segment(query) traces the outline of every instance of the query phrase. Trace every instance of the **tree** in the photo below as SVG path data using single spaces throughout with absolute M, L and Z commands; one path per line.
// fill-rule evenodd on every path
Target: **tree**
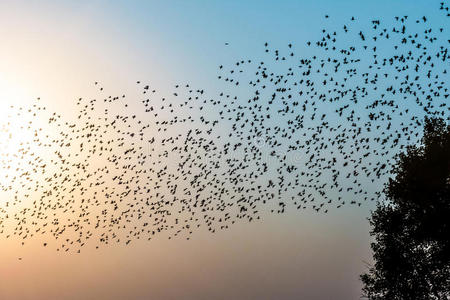
M 436 118 L 425 119 L 424 134 L 420 145 L 408 147 L 406 152 L 399 155 L 392 171 L 395 178 L 390 178 L 384 190 L 386 200 L 379 203 L 369 219 L 372 229 L 370 234 L 374 237 L 374 241 L 371 245 L 375 263 L 369 269 L 367 273 L 360 276 L 363 283 L 363 295 L 370 299 L 450 299 L 450 137 L 450 126 L 446 124 L 444 120 Z

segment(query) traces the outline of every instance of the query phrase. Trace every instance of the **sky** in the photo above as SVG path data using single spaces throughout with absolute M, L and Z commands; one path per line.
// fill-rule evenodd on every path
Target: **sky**
M 262 59 L 264 42 L 284 49 L 287 44 L 304 45 L 306 41 L 318 37 L 322 27 L 340 26 L 354 16 L 362 20 L 377 18 L 389 20 L 398 15 L 437 16 L 438 1 L 359 1 L 353 0 L 331 1 L 87 1 L 0 1 L 0 118 L 5 120 L 10 105 L 32 105 L 39 96 L 39 101 L 68 118 L 74 118 L 75 102 L 79 97 L 90 98 L 99 95 L 93 83 L 97 81 L 111 94 L 137 94 L 136 81 L 145 82 L 162 93 L 170 93 L 175 84 L 189 82 L 192 86 L 204 87 L 213 94 L 223 88 L 217 79 L 218 66 L 230 64 L 242 58 Z M 358 299 L 362 293 L 358 276 L 365 271 L 371 259 L 368 217 L 375 204 L 367 203 L 359 207 L 347 206 L 324 215 L 308 211 L 289 211 L 283 215 L 269 214 L 257 222 L 241 222 L 227 230 L 212 234 L 203 229 L 196 232 L 191 240 L 158 238 L 151 241 L 136 241 L 127 246 L 113 245 L 97 250 L 89 249 L 78 254 L 55 253 L 54 249 L 40 247 L 40 241 L 32 241 L 24 246 L 0 234 L 0 299 L 342 299 Z M 313 51 L 299 46 L 298 51 Z

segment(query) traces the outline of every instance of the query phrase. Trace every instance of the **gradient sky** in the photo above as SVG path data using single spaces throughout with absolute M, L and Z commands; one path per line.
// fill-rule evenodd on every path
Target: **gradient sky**
M 37 96 L 45 104 L 68 116 L 73 115 L 76 99 L 95 97 L 93 82 L 98 81 L 112 94 L 135 94 L 137 80 L 146 81 L 163 93 L 168 93 L 175 84 L 187 82 L 213 91 L 220 88 L 217 79 L 217 67 L 244 57 L 255 59 L 262 56 L 264 42 L 282 47 L 290 43 L 303 45 L 309 39 L 317 38 L 323 26 L 341 25 L 354 16 L 363 19 L 381 18 L 387 21 L 397 15 L 432 16 L 438 14 L 438 1 L 385 0 L 373 1 L 344 0 L 340 1 L 235 1 L 0 1 L 0 118 L 5 118 L 10 104 L 30 105 Z M 22 246 L 0 234 L 0 299 L 359 299 L 361 286 L 357 278 L 371 260 L 368 215 L 374 204 L 366 204 L 361 207 L 348 206 L 321 216 L 310 211 L 292 211 L 282 216 L 269 214 L 261 221 L 253 223 L 242 222 L 228 230 L 212 235 L 205 231 L 196 232 L 192 240 L 158 238 L 149 242 L 138 241 L 128 246 L 109 246 L 98 251 L 88 250 L 77 255 L 57 253 L 53 249 L 41 248 L 38 241 Z M 325 25 L 324 14 L 331 16 Z

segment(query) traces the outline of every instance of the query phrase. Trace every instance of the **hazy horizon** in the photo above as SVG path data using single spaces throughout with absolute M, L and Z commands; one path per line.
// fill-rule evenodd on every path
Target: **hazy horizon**
M 242 58 L 259 62 L 267 59 L 264 44 L 288 53 L 292 42 L 295 55 L 314 55 L 314 49 L 306 47 L 306 41 L 321 39 L 322 28 L 341 30 L 355 15 L 364 29 L 371 28 L 370 20 L 381 19 L 391 28 L 395 16 L 409 15 L 413 19 L 425 15 L 439 26 L 449 27 L 439 15 L 439 1 L 389 1 L 363 2 L 354 0 L 336 1 L 312 1 L 126 1 L 1 1 L 0 6 L 0 33 L 2 37 L 0 52 L 0 125 L 11 115 L 10 106 L 32 107 L 42 105 L 62 116 L 64 121 L 77 123 L 77 102 L 80 97 L 87 103 L 92 99 L 102 100 L 110 95 L 125 95 L 130 102 L 129 112 L 139 115 L 143 113 L 140 104 L 143 86 L 148 85 L 162 97 L 170 97 L 175 91 L 174 86 L 188 84 L 194 89 L 205 89 L 205 96 L 212 98 L 223 91 L 225 84 L 218 79 L 219 66 L 231 67 Z M 362 286 L 359 277 L 372 261 L 368 218 L 377 203 L 360 199 L 348 199 L 348 203 L 337 209 L 335 205 L 324 213 L 310 208 L 299 210 L 292 208 L 281 214 L 260 211 L 261 219 L 239 220 L 227 229 L 210 232 L 203 226 L 191 234 L 188 241 L 184 235 L 169 239 L 163 235 L 150 239 L 132 239 L 129 244 L 111 243 L 95 249 L 93 241 L 79 253 L 59 251 L 58 240 L 36 237 L 21 245 L 22 237 L 0 235 L 0 299 L 291 299 L 360 299 Z M 364 178 L 362 189 L 372 194 L 381 189 L 382 181 L 371 184 L 369 178 Z M 48 119 L 31 118 L 37 127 L 46 128 Z M 0 208 L 8 212 L 5 202 L 10 200 L 11 194 L 3 193 Z M 246 88 L 241 85 L 231 93 L 245 95 Z M 341 121 L 331 117 L 332 126 L 338 126 Z M 26 136 L 16 136 L 13 141 L 18 144 Z M 361 200 L 361 205 L 349 205 L 351 200 Z M 14 121 L 18 124 L 29 119 L 17 117 Z M 0 153 L 8 153 L 6 141 Z M 331 196 L 338 195 L 330 189 Z M 419 118 L 425 114 L 417 112 Z

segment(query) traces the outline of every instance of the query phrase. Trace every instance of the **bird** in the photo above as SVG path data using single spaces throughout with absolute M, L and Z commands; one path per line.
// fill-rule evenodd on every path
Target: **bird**
M 418 17 L 419 23 L 406 16 L 398 16 L 385 23 L 382 19 L 366 20 L 351 16 L 351 22 L 330 28 L 317 29 L 315 40 L 304 43 L 312 52 L 303 51 L 292 42 L 273 48 L 270 40 L 259 45 L 265 56 L 257 59 L 242 58 L 220 64 L 217 70 L 218 93 L 205 87 L 195 87 L 189 82 L 180 81 L 168 94 L 142 79 L 135 82 L 142 99 L 132 99 L 125 95 L 109 95 L 101 80 L 94 81 L 96 95 L 75 100 L 76 120 L 72 120 L 40 100 L 30 106 L 12 105 L 8 111 L 11 117 L 0 124 L 0 145 L 9 151 L 0 153 L 0 168 L 5 177 L 0 183 L 0 190 L 7 200 L 0 206 L 0 233 L 21 242 L 38 238 L 44 247 L 67 253 L 78 253 L 88 245 L 99 247 L 119 243 L 130 246 L 138 239 L 152 240 L 155 236 L 165 235 L 171 240 L 178 236 L 190 240 L 197 228 L 206 228 L 212 235 L 239 222 L 256 222 L 270 212 L 281 215 L 292 209 L 328 214 L 334 209 L 342 209 L 351 205 L 360 207 L 380 199 L 382 186 L 389 176 L 389 163 L 399 151 L 419 141 L 424 117 L 441 117 L 449 121 L 447 76 L 448 44 L 444 28 L 434 29 L 432 17 Z M 448 18 L 447 8 L 442 5 L 439 9 Z

